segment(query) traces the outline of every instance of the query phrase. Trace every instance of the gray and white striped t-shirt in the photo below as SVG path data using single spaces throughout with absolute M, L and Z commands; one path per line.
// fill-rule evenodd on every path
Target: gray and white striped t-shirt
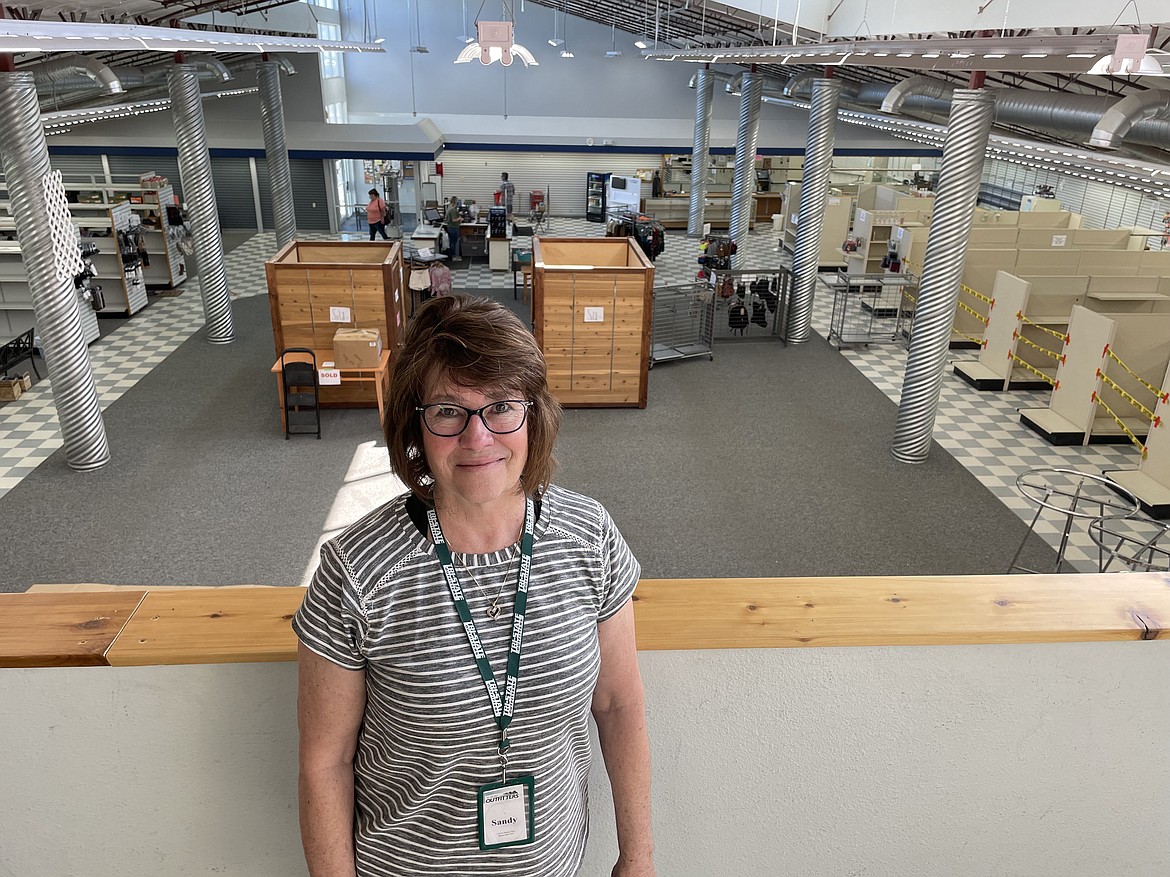
M 600 664 L 597 624 L 615 615 L 632 596 L 641 569 L 607 512 L 596 500 L 553 486 L 543 497 L 537 522 L 515 715 L 510 728 L 509 776 L 535 776 L 535 843 L 480 852 L 477 837 L 477 788 L 500 779 L 498 728 L 431 543 L 411 519 L 405 494 L 369 514 L 322 547 L 320 567 L 292 624 L 306 647 L 340 666 L 366 672 L 367 704 L 355 761 L 355 843 L 358 877 L 485 875 L 517 877 L 571 877 L 582 861 L 588 826 L 587 779 L 591 758 L 587 719 Z M 474 618 L 502 690 L 520 556 L 519 543 L 493 554 L 453 556 Z M 502 610 L 494 621 L 487 618 L 486 608 L 503 584 Z

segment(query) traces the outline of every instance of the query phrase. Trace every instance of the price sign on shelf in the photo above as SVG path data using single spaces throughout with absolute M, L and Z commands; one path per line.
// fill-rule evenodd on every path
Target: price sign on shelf
M 323 368 L 318 370 L 318 381 L 320 386 L 339 386 L 341 382 L 340 370 L 336 368 Z

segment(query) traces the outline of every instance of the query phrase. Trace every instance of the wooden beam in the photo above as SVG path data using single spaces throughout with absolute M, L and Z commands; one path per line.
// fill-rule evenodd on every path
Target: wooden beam
M 0 594 L 0 667 L 102 666 L 107 664 L 106 652 L 146 594 L 146 589 L 125 588 L 96 592 L 61 594 Z

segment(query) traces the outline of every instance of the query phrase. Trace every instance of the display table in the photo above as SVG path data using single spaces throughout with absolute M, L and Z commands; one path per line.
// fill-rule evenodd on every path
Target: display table
M 329 401 L 322 399 L 320 403 L 321 407 L 371 407 L 372 402 L 377 406 L 380 426 L 384 416 L 384 399 L 388 391 L 390 371 L 390 350 L 383 349 L 378 367 L 374 368 L 339 368 L 342 384 L 359 383 L 372 385 L 362 393 L 350 393 L 346 399 Z M 282 431 L 286 426 L 286 417 L 282 376 L 282 364 L 279 358 L 269 370 L 275 375 L 281 415 Z M 332 349 L 315 350 L 317 369 L 322 368 L 322 363 L 332 361 L 334 355 Z M 312 358 L 306 354 L 290 353 L 284 358 L 289 362 L 313 362 Z M 373 399 L 368 398 L 372 389 Z M 327 386 L 321 390 L 331 389 Z

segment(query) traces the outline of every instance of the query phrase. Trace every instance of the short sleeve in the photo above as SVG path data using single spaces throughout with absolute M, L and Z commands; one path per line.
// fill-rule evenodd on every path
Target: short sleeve
M 598 621 L 605 621 L 617 614 L 631 598 L 637 585 L 641 571 L 640 565 L 622 536 L 609 514 L 603 508 L 602 513 L 601 549 L 603 553 L 604 591 Z
M 307 590 L 306 596 L 292 621 L 293 630 L 304 645 L 317 654 L 346 669 L 359 670 L 367 666 L 362 647 L 366 627 L 364 615 L 348 573 L 333 543 L 329 542 L 322 546 L 320 564 Z

